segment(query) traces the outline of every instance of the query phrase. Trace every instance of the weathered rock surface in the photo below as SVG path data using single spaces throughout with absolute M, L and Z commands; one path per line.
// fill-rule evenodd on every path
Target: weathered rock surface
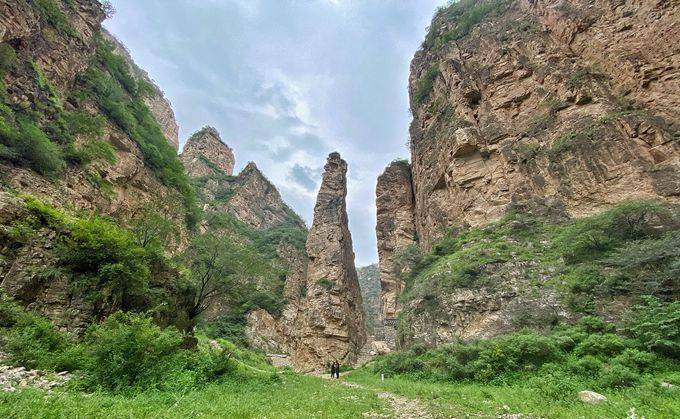
M 355 266 L 351 235 L 349 231 L 345 199 L 347 191 L 346 177 L 347 165 L 338 153 L 331 153 L 328 158 L 314 211 L 314 221 L 305 246 L 310 259 L 307 271 L 304 320 L 300 343 L 293 356 L 293 361 L 299 370 L 320 370 L 335 359 L 345 364 L 353 364 L 366 340 L 361 295 Z
M 599 404 L 604 402 L 607 400 L 605 396 L 601 394 L 591 391 L 585 390 L 579 392 L 578 395 L 579 399 L 583 402 L 591 404 Z
M 15 367 L 8 365 L 0 365 L 0 391 L 8 392 L 12 392 L 30 387 L 45 390 L 50 390 L 67 382 L 71 379 L 71 375 L 66 372 L 53 373 L 49 373 L 39 370 L 28 370 L 23 367 Z M 0 363 L 5 363 L 8 359 L 10 355 L 0 352 Z
M 56 28 L 33 2 L 20 0 L 0 2 L 0 41 L 14 50 L 17 64 L 5 71 L 4 82 L 8 107 L 14 110 L 47 110 L 45 118 L 53 116 L 55 102 L 65 110 L 101 114 L 101 110 L 90 99 L 70 100 L 70 93 L 82 87 L 78 77 L 90 64 L 95 53 L 97 35 L 101 32 L 101 23 L 105 17 L 100 2 L 93 0 L 76 0 L 68 2 L 55 2 L 69 23 Z M 168 214 L 177 226 L 177 240 L 166 248 L 171 253 L 184 243 L 187 235 L 183 200 L 178 190 L 163 184 L 146 163 L 138 144 L 112 122 L 106 122 L 101 140 L 113 146 L 116 158 L 114 163 L 98 160 L 86 165 L 68 165 L 58 177 L 48 178 L 23 165 L 18 165 L 7 159 L 0 160 L 0 189 L 30 194 L 56 207 L 95 212 L 109 216 L 124 224 L 141 213 L 151 205 Z M 55 264 L 53 253 L 58 234 L 54 230 L 40 229 L 30 239 L 16 248 L 9 249 L 1 242 L 0 286 L 29 308 L 46 315 L 62 329 L 81 331 L 91 322 L 95 314 L 91 305 L 74 294 L 67 277 L 63 275 L 47 278 L 44 272 Z M 21 222 L 12 208 L 23 208 L 22 203 L 4 194 L 0 208 L 2 223 L 5 228 L 12 222 Z M 75 135 L 74 142 L 78 146 L 91 139 L 85 135 Z
M 223 143 L 217 130 L 211 127 L 206 127 L 191 136 L 187 141 L 181 155 L 181 159 L 189 175 L 193 177 L 197 177 L 213 175 L 221 171 L 230 177 L 233 173 L 233 169 L 235 164 L 235 158 L 232 150 Z
M 380 274 L 379 269 L 377 264 L 374 264 L 357 268 L 357 273 L 361 291 L 364 311 L 364 315 L 367 333 L 378 337 L 382 338 L 382 330 L 381 295 Z
M 571 216 L 590 215 L 623 200 L 657 197 L 677 199 L 680 194 L 680 147 L 676 140 L 680 114 L 680 75 L 680 29 L 677 24 L 678 5 L 651 1 L 636 3 L 572 1 L 536 1 L 520 0 L 501 7 L 501 14 L 484 19 L 468 36 L 439 48 L 425 47 L 416 54 L 411 66 L 410 88 L 412 100 L 411 150 L 418 237 L 428 247 L 442 229 L 462 225 L 481 225 L 500 218 L 512 202 L 523 201 L 561 209 Z M 421 104 L 414 99 L 427 69 L 437 69 L 430 95 Z M 434 20 L 434 35 L 456 25 L 442 14 Z
M 395 264 L 395 254 L 409 246 L 416 244 L 416 235 L 414 215 L 414 200 L 410 165 L 405 161 L 393 161 L 378 178 L 376 189 L 376 203 L 377 215 L 376 232 L 380 271 L 382 310 L 384 319 L 394 320 L 401 309 L 399 299 L 404 287 L 404 283 L 399 277 L 399 273 Z
M 508 2 L 487 2 L 496 8 L 456 41 L 446 40 L 459 23 L 444 10 L 435 16 L 428 37 L 412 61 L 409 86 L 413 119 L 411 126 L 411 185 L 387 170 L 379 179 L 377 191 L 378 223 L 377 227 L 385 316 L 400 310 L 397 297 L 402 289 L 394 268 L 395 231 L 402 225 L 402 243 L 417 242 L 422 251 L 428 251 L 446 230 L 482 226 L 501 218 L 511 209 L 532 212 L 556 220 L 593 215 L 623 201 L 652 198 L 673 202 L 680 201 L 680 72 L 680 28 L 677 23 L 680 4 L 647 0 L 635 3 L 611 1 L 592 2 L 584 0 L 519 0 Z M 527 270 L 539 274 L 535 269 L 510 262 L 497 266 L 488 266 L 483 270 L 498 283 L 482 290 L 450 289 L 437 296 L 437 308 L 428 308 L 432 301 L 410 300 L 403 318 L 403 345 L 420 342 L 436 345 L 455 339 L 483 338 L 510 331 L 517 316 L 528 311 L 558 317 L 569 316 L 548 288 L 538 291 L 528 285 Z M 411 237 L 404 213 L 411 192 L 416 233 Z

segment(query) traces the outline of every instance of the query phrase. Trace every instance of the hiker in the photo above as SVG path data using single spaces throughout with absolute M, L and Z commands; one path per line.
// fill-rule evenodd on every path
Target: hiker
M 330 364 L 330 373 L 331 379 L 335 378 L 335 361 Z
M 334 371 L 335 375 L 335 377 L 333 378 L 339 379 L 340 369 L 340 365 L 338 361 L 337 360 L 333 363 L 332 372 Z

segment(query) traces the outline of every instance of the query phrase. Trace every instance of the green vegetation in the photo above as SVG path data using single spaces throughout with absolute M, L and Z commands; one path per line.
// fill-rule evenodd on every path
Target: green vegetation
M 450 414 L 500 410 L 506 405 L 515 412 L 551 417 L 573 417 L 587 405 L 577 402 L 577 392 L 588 389 L 605 394 L 609 401 L 601 407 L 588 406 L 588 416 L 615 417 L 633 407 L 647 417 L 676 417 L 680 410 L 675 390 L 662 387 L 660 381 L 680 385 L 680 345 L 680 304 L 676 301 L 666 303 L 652 297 L 646 297 L 641 304 L 633 307 L 627 312 L 625 321 L 616 326 L 592 316 L 583 317 L 574 326 L 559 326 L 546 334 L 525 330 L 487 340 L 453 343 L 431 350 L 418 346 L 406 351 L 392 353 L 379 358 L 350 379 L 360 383 L 431 401 L 433 408 Z M 383 373 L 389 378 L 383 383 L 377 379 Z M 490 406 L 473 402 L 481 397 Z
M 415 92 L 413 100 L 415 105 L 418 106 L 425 102 L 429 97 L 433 90 L 434 84 L 436 80 L 440 73 L 437 63 L 433 65 L 429 67 L 425 73 L 418 82 L 417 88 Z
M 80 342 L 60 332 L 45 319 L 25 311 L 5 296 L 0 295 L 0 338 L 13 364 L 53 371 L 69 370 L 74 374 L 68 386 L 47 393 L 29 389 L 12 393 L 0 392 L 0 417 L 16 417 L 18 411 L 21 417 L 149 417 L 184 417 L 198 415 L 238 417 L 261 417 L 271 415 L 278 417 L 357 417 L 368 411 L 383 412 L 384 406 L 373 392 L 348 388 L 316 378 L 275 371 L 260 354 L 238 348 L 229 342 L 221 340 L 209 342 L 201 336 L 195 349 L 183 349 L 184 336 L 172 326 L 161 330 L 150 318 L 137 314 L 118 312 L 108 317 L 103 323 L 91 325 Z
M 18 109 L 12 109 L 4 104 L 0 105 L 0 157 L 31 168 L 41 174 L 48 176 L 57 176 L 68 166 L 85 166 L 94 161 L 103 161 L 111 164 L 115 162 L 115 151 L 111 145 L 101 140 L 105 120 L 100 116 L 83 111 L 64 111 L 62 98 L 37 65 L 31 61 L 30 66 L 36 87 L 39 93 L 33 103 L 28 102 L 19 105 Z M 0 44 L 0 76 L 17 68 L 20 62 L 13 48 L 7 44 Z M 76 145 L 76 137 L 82 138 L 80 145 Z M 5 89 L 3 84 L 0 96 L 4 96 Z
M 484 228 L 450 232 L 426 254 L 414 246 L 403 249 L 395 259 L 395 270 L 406 283 L 405 302 L 421 298 L 427 303 L 421 307 L 425 310 L 437 310 L 439 298 L 456 288 L 476 289 L 485 287 L 491 289 L 500 286 L 499 275 L 503 275 L 506 264 L 526 262 L 523 275 L 534 287 L 556 287 L 569 308 L 579 313 L 594 314 L 603 309 L 613 297 L 639 298 L 643 295 L 655 295 L 663 299 L 677 298 L 679 291 L 677 281 L 677 265 L 680 258 L 678 228 L 680 217 L 676 208 L 669 208 L 652 201 L 642 201 L 622 204 L 600 215 L 556 224 L 545 218 L 518 212 L 509 214 L 505 219 Z M 551 276 L 549 281 L 530 281 L 538 276 Z
M 32 0 L 34 8 L 41 14 L 43 18 L 61 34 L 73 37 L 79 36 L 71 24 L 70 24 L 68 16 L 61 10 L 59 4 L 61 3 L 65 3 L 69 6 L 69 0 Z
M 455 382 L 423 380 L 401 375 L 393 376 L 387 375 L 385 381 L 381 381 L 380 376 L 366 368 L 346 375 L 348 381 L 379 391 L 389 391 L 399 395 L 421 400 L 426 408 L 437 417 L 497 417 L 517 415 L 536 417 L 571 419 L 576 418 L 607 418 L 644 417 L 650 419 L 676 417 L 680 414 L 680 407 L 677 401 L 677 390 L 662 388 L 659 384 L 659 379 L 678 383 L 678 373 L 662 374 L 646 379 L 635 387 L 613 388 L 606 391 L 607 402 L 597 405 L 582 403 L 576 399 L 573 390 L 581 391 L 586 383 L 570 381 L 562 383 L 556 377 L 546 392 L 540 390 L 537 382 L 526 382 L 516 381 L 512 383 L 496 382 L 492 383 L 466 382 Z M 569 396 L 556 398 L 546 393 L 561 386 L 565 389 L 559 392 Z
M 350 388 L 318 378 L 289 373 L 277 375 L 259 373 L 243 366 L 237 374 L 199 389 L 184 393 L 149 391 L 130 396 L 101 393 L 85 394 L 72 391 L 56 391 L 51 394 L 37 391 L 26 391 L 0 394 L 0 416 L 11 418 L 18 412 L 25 417 L 38 417 L 137 418 L 141 417 L 166 418 L 211 417 L 246 418 L 262 418 L 266 417 L 295 419 L 300 418 L 361 418 L 365 412 L 385 413 L 385 404 L 371 391 Z
M 144 156 L 145 161 L 161 182 L 178 190 L 183 197 L 189 225 L 193 225 L 198 221 L 199 213 L 194 190 L 174 149 L 168 142 L 145 103 L 144 98 L 148 91 L 142 83 L 138 83 L 130 73 L 123 58 L 113 53 L 114 45 L 99 38 L 95 63 L 82 75 L 81 80 L 84 87 L 82 94 L 94 100 L 106 115 L 138 144 Z
M 429 31 L 423 44 L 424 48 L 440 48 L 450 42 L 458 40 L 463 38 L 470 34 L 473 28 L 489 16 L 502 12 L 509 2 L 506 0 L 460 0 L 458 1 L 452 1 L 446 6 L 441 7 L 436 13 L 434 17 Z M 454 24 L 442 33 L 440 31 L 438 23 L 442 21 Z

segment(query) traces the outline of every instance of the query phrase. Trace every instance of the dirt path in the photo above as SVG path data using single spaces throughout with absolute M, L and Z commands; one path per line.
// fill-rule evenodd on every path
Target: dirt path
M 368 418 L 386 418 L 409 419 L 434 419 L 425 406 L 418 400 L 408 398 L 384 391 L 377 391 L 371 388 L 363 386 L 358 384 L 341 381 L 341 384 L 353 388 L 376 392 L 379 398 L 387 401 L 392 409 L 392 413 L 388 414 L 372 413 L 365 413 L 364 416 Z
M 397 395 L 393 393 L 372 388 L 358 384 L 345 381 L 339 381 L 339 383 L 345 386 L 375 393 L 381 399 L 386 401 L 390 407 L 392 412 L 386 414 L 366 412 L 363 417 L 375 419 L 381 418 L 412 419 L 434 419 L 434 416 L 430 413 L 425 405 L 421 401 Z M 330 380 L 329 374 L 312 374 L 325 379 Z

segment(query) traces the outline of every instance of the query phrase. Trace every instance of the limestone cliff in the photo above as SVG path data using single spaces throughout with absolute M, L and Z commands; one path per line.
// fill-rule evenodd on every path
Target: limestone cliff
M 221 172 L 229 176 L 233 175 L 233 170 L 235 163 L 235 158 L 232 150 L 223 143 L 216 129 L 210 127 L 206 127 L 191 136 L 187 141 L 182 152 L 181 159 L 190 176 L 195 177 L 206 176 Z
M 680 193 L 677 135 L 680 104 L 678 68 L 680 31 L 677 26 L 677 4 L 646 1 L 637 4 L 608 1 L 493 1 L 474 2 L 473 8 L 486 6 L 487 16 L 465 36 L 460 35 L 468 14 L 456 15 L 464 6 L 454 6 L 437 13 L 423 48 L 416 55 L 411 65 L 410 94 L 414 118 L 411 128 L 411 146 L 418 236 L 425 245 L 432 243 L 438 230 L 465 224 L 476 226 L 500 218 L 512 202 L 524 201 L 574 216 L 593 214 L 623 200 L 657 197 L 676 199 Z
M 378 187 L 378 240 L 384 301 L 395 301 L 394 245 L 390 234 L 404 217 L 401 206 L 380 197 L 407 196 L 413 191 L 415 236 L 421 251 L 428 251 L 446 232 L 486 225 L 513 211 L 538 214 L 554 221 L 600 213 L 618 202 L 652 198 L 672 203 L 680 200 L 680 75 L 680 27 L 676 24 L 679 11 L 677 2 L 642 1 L 638 2 L 561 0 L 485 0 L 454 3 L 437 11 L 426 39 L 412 61 L 409 88 L 413 118 L 411 126 L 411 185 L 393 187 L 382 177 Z M 426 300 L 409 308 L 403 327 L 430 344 L 457 337 L 472 338 L 492 335 L 506 330 L 514 314 L 508 308 L 519 304 L 564 314 L 563 309 L 549 290 L 532 304 L 531 287 L 526 287 L 531 267 L 511 263 L 486 271 L 507 287 L 494 294 L 454 289 L 436 297 L 441 306 L 436 315 L 424 308 Z
M 179 129 L 172 106 L 162 90 L 150 77 L 147 72 L 139 67 L 134 61 L 129 52 L 121 42 L 114 36 L 104 29 L 102 32 L 103 37 L 111 42 L 115 45 L 115 52 L 126 60 L 130 70 L 137 80 L 143 81 L 149 88 L 146 96 L 144 100 L 149 109 L 160 126 L 166 138 L 173 146 L 177 151 L 179 148 Z
M 120 58 L 103 38 L 101 24 L 105 16 L 100 3 L 94 0 L 55 1 L 56 8 L 48 10 L 37 2 L 17 0 L 0 2 L 0 167 L 1 189 L 10 195 L 3 195 L 2 211 L 26 216 L 26 211 L 13 211 L 23 205 L 11 196 L 18 193 L 33 195 L 57 208 L 84 214 L 95 213 L 110 217 L 122 226 L 126 226 L 152 206 L 165 214 L 174 225 L 176 236 L 166 244 L 169 254 L 182 246 L 188 233 L 187 216 L 192 210 L 192 195 L 175 152 L 159 134 L 162 129 L 142 102 L 144 89 L 140 83 L 118 67 Z M 64 229 L 43 226 L 31 239 L 8 246 L 9 242 L 1 242 L 0 286 L 31 308 L 45 314 L 65 329 L 80 331 L 93 319 L 123 306 L 120 301 L 107 307 L 98 307 L 75 293 L 65 274 L 45 275 L 45 271 L 55 270 L 54 248 L 67 236 Z M 165 287 L 176 272 L 158 272 L 155 285 L 159 291 Z M 32 221 L 14 217 L 7 218 L 9 223 L 31 225 Z M 177 305 L 175 315 L 180 315 L 183 308 Z M 145 125 L 142 131 L 130 125 Z M 133 110 L 132 101 L 140 101 Z
M 307 240 L 306 249 L 310 260 L 307 271 L 304 322 L 300 343 L 293 356 L 294 363 L 301 369 L 318 370 L 335 359 L 345 364 L 353 364 L 366 339 L 362 301 L 354 260 L 351 235 L 349 231 L 345 200 L 347 192 L 346 175 L 348 166 L 338 153 L 331 153 L 328 158 L 314 211 L 314 221 Z
M 280 270 L 285 277 L 281 288 L 279 278 L 250 278 L 258 283 L 259 289 L 268 289 L 286 301 L 280 313 L 272 313 L 257 307 L 246 314 L 247 325 L 245 331 L 250 345 L 268 353 L 289 354 L 294 352 L 299 339 L 298 317 L 304 308 L 303 298 L 308 260 L 304 247 L 307 231 L 306 225 L 283 200 L 276 188 L 251 161 L 237 176 L 231 176 L 235 159 L 232 150 L 222 142 L 216 130 L 212 128 L 204 128 L 188 140 L 181 158 L 188 172 L 193 178 L 207 217 L 201 227 L 203 231 L 225 235 L 236 241 L 253 242 L 273 248 L 275 255 L 265 255 L 273 267 Z M 215 320 L 230 313 L 230 307 L 218 304 L 206 314 L 207 320 Z

